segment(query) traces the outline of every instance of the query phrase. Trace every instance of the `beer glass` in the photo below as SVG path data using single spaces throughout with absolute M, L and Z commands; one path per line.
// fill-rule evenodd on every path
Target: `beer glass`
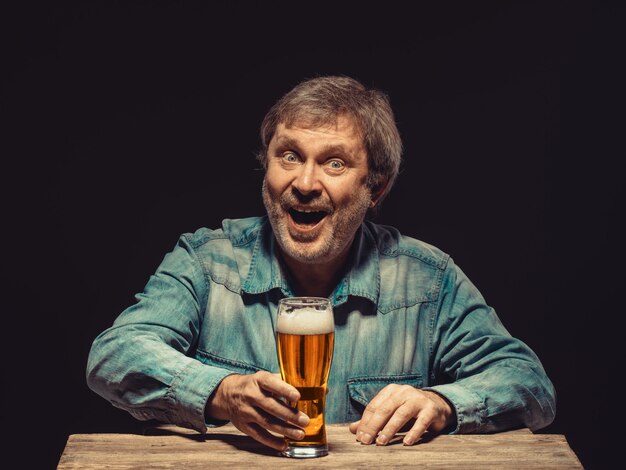
M 318 457 L 328 455 L 324 413 L 328 377 L 332 360 L 334 341 L 334 321 L 332 307 L 328 299 L 316 297 L 294 297 L 281 299 L 278 306 L 277 325 L 277 349 L 281 375 L 283 380 L 297 388 L 302 398 L 296 403 L 290 403 L 309 416 L 311 423 L 304 429 L 305 435 L 304 439 L 299 441 L 287 439 L 288 448 L 282 454 L 286 456 L 299 458 Z

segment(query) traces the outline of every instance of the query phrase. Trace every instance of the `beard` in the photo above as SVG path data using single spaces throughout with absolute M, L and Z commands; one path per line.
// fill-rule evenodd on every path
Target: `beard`
M 329 199 L 321 196 L 310 199 L 305 203 L 289 188 L 277 198 L 271 195 L 264 178 L 262 189 L 263 200 L 272 228 L 283 254 L 301 263 L 312 264 L 328 262 L 344 253 L 351 244 L 358 228 L 364 220 L 371 201 L 371 193 L 365 186 L 361 186 L 346 203 L 337 206 Z M 295 206 L 306 207 L 311 210 L 325 212 L 320 229 L 303 232 L 292 229 L 290 209 Z

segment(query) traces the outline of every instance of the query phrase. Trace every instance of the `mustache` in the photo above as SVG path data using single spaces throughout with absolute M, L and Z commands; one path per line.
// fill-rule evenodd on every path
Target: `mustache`
M 295 194 L 290 192 L 285 192 L 280 197 L 279 202 L 282 208 L 286 211 L 292 208 L 295 208 L 299 210 L 305 209 L 317 212 L 325 212 L 329 214 L 333 213 L 335 209 L 334 205 L 330 199 L 326 199 L 320 196 L 313 199 L 300 197 Z

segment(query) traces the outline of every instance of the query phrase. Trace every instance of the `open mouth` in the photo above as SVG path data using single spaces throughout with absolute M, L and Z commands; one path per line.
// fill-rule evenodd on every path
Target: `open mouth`
M 316 225 L 328 215 L 328 213 L 324 211 L 302 211 L 291 208 L 288 212 L 296 225 L 312 227 Z

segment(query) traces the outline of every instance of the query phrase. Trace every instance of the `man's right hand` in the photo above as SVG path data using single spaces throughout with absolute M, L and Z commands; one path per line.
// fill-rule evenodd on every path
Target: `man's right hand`
M 289 406 L 280 399 L 285 399 L 289 403 L 294 403 L 300 398 L 300 394 L 296 388 L 288 384 L 281 379 L 279 374 L 272 374 L 265 371 L 261 371 L 251 375 L 230 375 L 223 379 L 208 401 L 205 412 L 208 417 L 221 420 L 229 420 L 241 431 L 258 441 L 277 450 L 284 450 L 287 446 L 285 440 L 270 433 L 269 431 L 298 441 L 304 437 L 304 432 L 301 428 L 305 427 L 309 422 L 309 416 Z

